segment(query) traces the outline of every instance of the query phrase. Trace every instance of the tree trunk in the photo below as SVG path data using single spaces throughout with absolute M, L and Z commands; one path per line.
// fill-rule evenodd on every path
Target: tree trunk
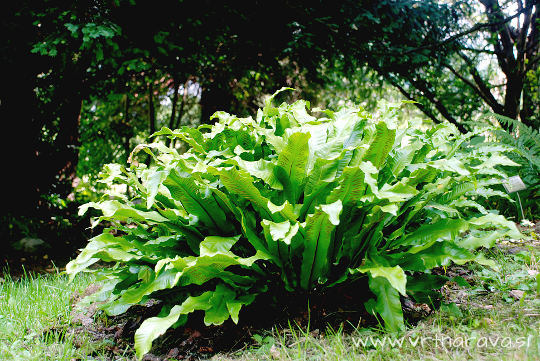
M 174 91 L 172 101 L 172 108 L 169 123 L 169 127 L 170 129 L 174 129 L 176 117 L 176 111 L 178 99 L 178 94 L 180 86 L 180 82 L 178 82 L 175 78 L 173 81 L 173 87 Z
M 149 127 L 150 135 L 152 135 L 156 130 L 156 126 L 155 111 L 153 95 L 154 95 L 153 86 L 153 81 L 151 80 L 148 84 L 149 109 Z
M 178 114 L 178 115 L 174 121 L 173 126 L 172 124 L 171 129 L 176 129 L 180 127 L 182 118 L 184 113 L 185 105 L 186 104 L 188 91 L 187 91 L 189 80 L 187 80 L 184 84 L 183 89 L 183 93 Z M 170 147 L 174 147 L 175 142 L 175 138 L 171 138 L 169 141 L 169 145 Z M 170 121 L 173 121 L 172 117 Z M 178 94 L 178 90 L 177 88 L 177 92 Z
M 124 132 L 124 149 L 126 157 L 126 164 L 129 157 L 129 156 L 131 152 L 130 141 L 132 133 L 130 128 L 129 121 L 130 102 L 129 98 L 129 94 L 126 94 L 125 103 L 125 111 L 123 124 Z
M 217 111 L 231 112 L 234 101 L 234 98 L 228 86 L 226 81 L 216 82 L 218 81 L 213 81 L 203 86 L 202 94 L 200 103 L 201 107 L 201 123 L 206 124 L 214 123 L 209 118 Z
M 124 147 L 126 158 L 126 164 L 127 164 L 131 150 L 130 141 L 132 133 L 131 129 L 129 125 L 129 118 L 130 106 L 129 93 L 126 93 L 125 101 L 124 118 L 123 124 L 124 132 Z M 130 189 L 129 185 L 126 185 L 126 194 L 129 199 L 130 196 Z
M 72 182 L 76 175 L 78 161 L 80 141 L 79 140 L 79 131 L 80 119 L 83 101 L 82 89 L 84 89 L 84 85 L 82 72 L 77 64 L 68 64 L 61 75 L 61 79 L 57 87 L 54 101 L 58 104 L 57 108 L 59 121 L 58 130 L 54 143 L 55 151 L 50 155 L 52 164 L 54 164 L 52 178 L 50 184 L 55 184 L 54 192 L 58 194 L 62 197 L 66 197 L 72 190 Z
M 507 75 L 507 80 L 505 97 L 504 102 L 504 115 L 510 118 L 517 119 L 520 111 L 520 102 L 521 96 L 523 89 L 523 77 L 517 73 L 518 68 L 513 71 Z

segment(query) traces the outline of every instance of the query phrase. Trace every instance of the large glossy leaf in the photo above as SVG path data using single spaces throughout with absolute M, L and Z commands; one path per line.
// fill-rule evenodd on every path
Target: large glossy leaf
M 103 233 L 92 239 L 75 260 L 70 261 L 66 266 L 66 272 L 70 275 L 70 279 L 73 279 L 75 275 L 100 260 L 108 262 L 113 262 L 120 261 L 127 262 L 131 260 L 137 260 L 142 258 L 142 255 L 137 254 L 137 250 L 133 248 L 133 246 L 122 237 L 116 237 L 110 233 Z
M 353 204 L 359 202 L 361 198 L 365 193 L 366 189 L 365 178 L 365 172 L 359 167 L 346 167 L 343 172 L 339 180 L 339 186 L 335 188 L 328 197 L 327 201 L 332 203 L 339 199 L 343 205 Z
M 152 136 L 166 135 L 170 138 L 176 138 L 184 141 L 192 147 L 198 151 L 202 153 L 206 153 L 204 139 L 202 135 L 198 130 L 187 127 L 173 131 L 166 127 L 163 127 L 161 130 L 153 134 Z
M 445 241 L 441 242 L 437 242 L 426 248 L 415 253 L 409 253 L 401 254 L 401 256 L 394 261 L 399 264 L 404 270 L 419 271 L 424 272 L 435 267 L 444 266 L 448 266 L 453 262 L 459 264 L 463 264 L 473 261 L 496 268 L 495 264 L 492 260 L 488 260 L 482 257 L 482 255 L 477 255 L 466 249 L 460 247 L 453 242 L 449 241 Z
M 304 251 L 302 257 L 301 276 L 301 284 L 302 288 L 307 289 L 312 285 L 312 282 L 319 280 L 320 277 L 323 282 L 329 267 L 330 261 L 328 254 L 332 247 L 332 234 L 335 228 L 339 223 L 339 217 L 343 207 L 341 201 L 339 200 L 333 203 L 319 206 L 314 214 L 309 216 L 306 221 Z
M 211 306 L 209 302 L 213 295 L 213 291 L 208 291 L 198 296 L 189 296 L 181 305 L 177 305 L 172 308 L 167 316 L 163 317 L 153 317 L 144 321 L 135 333 L 135 348 L 139 361 L 147 353 L 150 351 L 152 343 L 156 338 L 165 333 L 165 331 L 178 321 L 181 315 L 188 314 L 196 310 L 208 310 Z
M 222 284 L 218 284 L 214 291 L 207 291 L 198 296 L 190 296 L 180 305 L 175 305 L 166 317 L 155 317 L 145 320 L 138 329 L 135 334 L 135 347 L 138 359 L 142 359 L 144 355 L 150 351 L 152 343 L 155 339 L 161 335 L 174 324 L 175 324 L 182 315 L 186 315 L 198 310 L 205 311 L 205 316 L 204 321 L 206 325 L 220 325 L 231 316 L 234 322 L 238 322 L 238 314 L 242 306 L 251 303 L 255 297 L 237 297 L 235 292 Z
M 146 202 L 146 206 L 149 210 L 151 208 L 154 202 L 156 195 L 158 194 L 159 188 L 167 176 L 168 172 L 164 170 L 159 171 L 153 171 L 149 176 L 145 185 L 147 189 L 148 193 Z
M 188 213 L 196 216 L 208 227 L 218 230 L 227 230 L 231 228 L 226 221 L 226 217 L 224 213 L 212 197 L 202 197 L 199 188 L 192 178 L 187 174 L 181 174 L 175 171 L 171 171 L 168 177 L 163 183 L 169 190 L 173 198 L 179 201 Z
M 273 189 L 279 190 L 283 190 L 283 185 L 276 176 L 276 172 L 275 170 L 276 166 L 273 162 L 262 159 L 255 161 L 248 161 L 244 160 L 239 157 L 235 157 L 231 163 L 235 163 L 239 168 L 244 170 L 248 172 L 251 176 L 258 178 L 264 181 L 267 185 Z
M 144 222 L 142 221 L 157 223 L 165 222 L 168 220 L 157 212 L 153 211 L 145 211 L 139 210 L 133 207 L 115 200 L 110 200 L 97 203 L 93 202 L 88 203 L 80 207 L 79 211 L 79 215 L 83 215 L 90 207 L 98 209 L 102 212 L 104 217 L 109 218 L 113 218 L 120 221 L 133 221 Z
M 402 308 L 398 291 L 394 288 L 386 278 L 382 277 L 375 277 L 369 276 L 369 288 L 376 296 L 376 300 L 371 300 L 366 303 L 366 309 L 372 313 L 378 314 L 382 317 L 386 329 L 393 332 L 400 331 L 404 329 L 403 315 Z
M 177 285 L 181 275 L 181 273 L 173 269 L 168 269 L 156 276 L 152 276 L 152 279 L 148 280 L 143 280 L 130 288 L 123 293 L 119 299 L 114 302 L 115 308 L 113 308 L 106 309 L 108 315 L 117 315 L 124 312 L 122 306 L 130 306 L 138 303 L 146 296 L 150 295 L 155 292 L 160 290 L 172 288 Z
M 274 169 L 275 176 L 284 186 L 284 191 L 289 201 L 295 204 L 300 195 L 306 174 L 309 152 L 308 142 L 310 137 L 310 133 L 295 133 L 289 136 L 287 144 L 285 148 L 279 155 L 277 165 Z
M 255 206 L 263 211 L 267 219 L 274 219 L 267 207 L 269 200 L 261 195 L 260 191 L 253 184 L 253 179 L 247 172 L 238 170 L 234 168 L 229 169 L 224 169 L 219 172 L 221 181 L 228 191 L 241 197 L 251 202 Z
M 372 278 L 381 277 L 386 279 L 390 284 L 394 288 L 400 293 L 404 296 L 406 295 L 406 286 L 407 278 L 404 272 L 400 266 L 389 267 L 373 265 L 369 265 L 360 267 L 355 269 L 351 269 L 350 272 L 354 274 L 358 272 L 365 273 L 369 273 Z
M 455 239 L 461 232 L 467 230 L 470 224 L 466 220 L 460 219 L 442 219 L 432 224 L 425 224 L 421 226 L 416 230 L 408 235 L 402 240 L 398 244 L 402 246 L 410 246 L 412 245 L 420 247 L 424 247 L 431 244 L 436 241 L 449 240 Z
M 370 144 L 369 149 L 366 153 L 364 157 L 364 161 L 369 161 L 378 169 L 380 169 L 389 153 L 391 150 L 394 143 L 396 133 L 396 129 L 390 129 L 385 122 L 380 122 L 376 124 L 375 135 L 373 139 Z

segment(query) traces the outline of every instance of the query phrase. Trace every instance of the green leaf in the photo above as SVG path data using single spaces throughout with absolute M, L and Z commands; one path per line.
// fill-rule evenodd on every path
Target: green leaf
M 239 239 L 240 235 L 233 237 L 207 236 L 204 240 L 200 245 L 200 256 L 212 256 L 221 253 L 228 253 L 232 247 Z
M 161 185 L 166 177 L 167 177 L 168 173 L 167 171 L 154 171 L 147 180 L 147 182 L 145 185 L 148 191 L 146 206 L 147 210 L 151 208 L 154 202 L 156 196 L 159 190 L 160 185 Z
M 160 290 L 172 288 L 177 285 L 181 275 L 181 273 L 173 269 L 169 269 L 161 273 L 151 280 L 147 281 L 142 281 L 127 289 L 118 300 L 114 301 L 114 306 L 127 306 L 137 304 L 146 296 L 150 295 L 155 292 Z M 124 312 L 114 311 L 112 309 L 106 313 L 111 316 L 117 315 Z
M 369 161 L 378 169 L 380 169 L 389 153 L 391 150 L 395 140 L 396 130 L 388 128 L 388 125 L 384 122 L 380 122 L 375 125 L 376 126 L 374 139 L 371 142 L 369 148 L 364 157 L 364 161 Z
M 334 202 L 338 199 L 342 201 L 343 205 L 353 204 L 359 202 L 362 197 L 365 193 L 366 189 L 365 179 L 366 175 L 360 167 L 346 167 L 343 172 L 343 173 L 339 179 L 339 186 L 332 191 L 328 197 L 327 202 Z
M 443 311 L 455 317 L 463 317 L 463 313 L 461 311 L 457 306 L 455 303 L 450 303 L 448 304 L 445 303 L 441 304 L 441 311 Z
M 306 170 L 309 154 L 309 149 L 308 142 L 310 137 L 310 133 L 293 133 L 289 138 L 286 147 L 279 155 L 277 165 L 274 169 L 275 177 L 284 185 L 284 190 L 287 195 L 288 200 L 292 203 L 296 203 L 301 193 L 301 188 L 304 182 L 306 175 Z
M 163 317 L 153 317 L 144 321 L 135 333 L 135 348 L 138 360 L 141 360 L 145 354 L 150 351 L 152 343 L 156 338 L 165 333 L 171 326 L 177 322 L 181 315 L 190 313 L 196 310 L 205 310 L 210 308 L 211 306 L 209 302 L 213 295 L 212 290 L 195 297 L 191 296 L 186 299 L 181 305 L 177 305 L 172 308 L 167 316 Z
M 205 310 L 205 317 L 204 319 L 205 325 L 220 325 L 230 317 L 236 324 L 238 321 L 238 315 L 241 307 L 252 302 L 254 298 L 253 296 L 236 298 L 236 293 L 229 288 L 221 284 L 219 284 L 209 301 L 210 307 Z
M 104 233 L 91 239 L 87 245 L 78 256 L 75 260 L 70 261 L 66 266 L 66 271 L 70 276 L 70 281 L 74 278 L 76 274 L 87 268 L 101 259 L 105 261 L 129 261 L 133 259 L 139 259 L 143 257 L 127 251 L 129 250 L 133 250 L 132 246 L 125 242 L 124 238 L 115 236 L 109 233 Z
M 236 293 L 228 287 L 222 284 L 218 284 L 214 291 L 208 291 L 198 296 L 189 296 L 181 305 L 177 305 L 172 308 L 167 316 L 149 318 L 143 322 L 135 334 L 135 347 L 138 359 L 142 359 L 143 356 L 150 351 L 152 342 L 175 324 L 182 315 L 186 315 L 197 310 L 205 311 L 205 316 L 204 321 L 206 325 L 219 325 L 231 317 L 236 324 L 238 321 L 238 315 L 242 306 L 250 304 L 253 300 L 255 296 L 248 296 L 236 297 Z
M 90 207 L 98 209 L 102 211 L 104 217 L 109 218 L 113 218 L 120 221 L 127 221 L 131 220 L 140 222 L 147 221 L 145 222 L 161 223 L 167 221 L 167 218 L 161 216 L 158 212 L 152 211 L 141 211 L 115 200 L 110 200 L 97 203 L 93 202 L 88 203 L 80 207 L 79 211 L 79 215 L 83 215 Z
M 405 329 L 403 318 L 402 308 L 398 291 L 390 283 L 385 277 L 373 277 L 369 276 L 369 288 L 376 296 L 376 301 L 371 300 L 366 303 L 366 309 L 372 313 L 378 313 L 382 318 L 387 329 L 392 332 L 401 331 Z
M 294 91 L 295 90 L 294 88 L 286 87 L 282 87 L 265 100 L 265 105 L 263 109 L 263 114 L 269 116 L 267 115 L 272 115 L 271 110 L 276 108 L 272 108 L 272 102 L 276 96 L 282 92 L 290 90 Z
M 406 276 L 404 272 L 400 266 L 388 267 L 378 266 L 369 264 L 369 266 L 363 266 L 355 269 L 351 269 L 348 271 L 352 274 L 359 272 L 364 273 L 369 273 L 372 278 L 381 277 L 387 279 L 391 286 L 404 296 L 406 296 L 406 284 L 407 280 Z
M 221 181 L 228 191 L 241 197 L 251 202 L 252 204 L 266 212 L 267 219 L 273 219 L 271 214 L 267 207 L 269 200 L 261 195 L 260 191 L 253 185 L 253 180 L 247 172 L 238 170 L 234 168 L 229 169 L 224 169 L 219 172 Z
M 448 282 L 449 278 L 445 276 L 422 273 L 411 276 L 407 276 L 407 293 L 413 297 L 417 302 L 422 303 L 432 304 L 436 299 L 440 298 L 440 293 L 436 292 Z
M 444 266 L 448 266 L 452 261 L 458 264 L 464 264 L 468 262 L 477 262 L 481 264 L 487 265 L 493 268 L 496 267 L 494 262 L 484 259 L 482 255 L 476 255 L 466 249 L 460 247 L 450 241 L 443 241 L 441 242 L 436 242 L 429 247 L 415 253 L 403 254 L 399 261 L 400 266 L 406 270 L 420 271 L 424 272 L 435 267 Z
M 339 223 L 339 216 L 343 208 L 341 200 L 337 200 L 336 202 L 329 204 L 318 206 L 315 213 L 307 218 L 305 227 L 305 238 L 304 251 L 302 257 L 301 276 L 301 287 L 304 289 L 309 289 L 313 281 L 326 278 L 326 273 L 328 270 L 330 261 L 328 255 L 332 248 L 332 234 L 335 228 Z
M 226 217 L 224 213 L 212 197 L 208 196 L 203 198 L 200 194 L 199 188 L 193 179 L 187 174 L 180 174 L 173 169 L 163 183 L 169 190 L 173 198 L 179 201 L 188 213 L 196 216 L 208 227 L 218 230 L 229 230 L 231 226 L 227 224 Z
M 421 248 L 431 244 L 436 241 L 449 240 L 455 239 L 461 232 L 467 230 L 469 226 L 469 222 L 461 219 L 443 219 L 431 224 L 426 224 L 421 226 L 416 230 L 408 235 L 401 241 L 400 240 L 399 245 L 406 246 L 415 245 Z
M 267 235 L 267 244 L 273 241 L 277 242 L 281 241 L 288 245 L 290 245 L 292 237 L 296 235 L 299 229 L 299 224 L 295 222 L 292 226 L 289 220 L 279 223 L 272 222 L 267 220 L 263 220 L 262 224 L 265 231 L 265 235 Z
M 206 153 L 204 139 L 202 135 L 199 130 L 187 127 L 183 127 L 182 129 L 173 131 L 166 127 L 163 127 L 161 130 L 151 135 L 150 137 L 165 135 L 171 138 L 177 138 L 184 141 L 196 150 L 201 153 Z
M 270 161 L 262 159 L 255 161 L 247 161 L 242 159 L 238 157 L 234 157 L 234 162 L 238 165 L 240 169 L 247 171 L 251 176 L 261 179 L 273 189 L 279 190 L 283 190 L 283 185 L 278 179 L 275 174 L 275 165 Z

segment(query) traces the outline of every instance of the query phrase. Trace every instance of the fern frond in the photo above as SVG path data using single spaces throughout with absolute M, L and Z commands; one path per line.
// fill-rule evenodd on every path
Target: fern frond
M 537 174 L 540 170 L 540 132 L 524 124 L 518 120 L 494 113 L 489 113 L 487 117 L 492 117 L 509 130 L 499 129 L 494 132 L 495 137 L 499 142 L 510 145 L 514 147 L 518 155 L 527 160 L 531 168 L 535 170 Z

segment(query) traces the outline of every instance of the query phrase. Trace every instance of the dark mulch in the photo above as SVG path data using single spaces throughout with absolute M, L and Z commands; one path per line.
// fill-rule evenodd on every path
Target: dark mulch
M 254 344 L 252 335 L 268 333 L 270 329 L 282 330 L 291 327 L 297 327 L 304 330 L 308 329 L 323 335 L 330 325 L 334 330 L 342 327 L 345 332 L 350 332 L 359 327 L 376 327 L 378 323 L 376 319 L 365 311 L 363 304 L 371 296 L 367 291 L 367 284 L 360 283 L 336 287 L 329 292 L 312 295 L 298 295 L 294 296 L 283 293 L 270 292 L 261 296 L 249 307 L 243 309 L 240 315 L 240 322 L 237 326 L 230 320 L 219 326 L 204 326 L 202 311 L 192 314 L 187 324 L 175 330 L 170 330 L 154 342 L 152 353 L 146 356 L 144 360 L 193 360 L 206 359 L 219 352 L 228 353 L 243 349 Z M 152 301 L 143 306 L 133 306 L 125 314 L 107 319 L 106 324 L 103 318 L 98 317 L 97 307 L 73 311 L 72 319 L 82 324 L 72 329 L 76 339 L 85 340 L 90 336 L 93 342 L 102 343 L 109 354 L 112 361 L 117 355 L 126 355 L 126 349 L 131 349 L 135 332 L 145 318 L 156 316 L 161 308 L 160 302 Z M 409 323 L 414 323 L 432 311 L 428 306 L 414 303 L 411 299 L 403 299 L 405 317 Z M 84 296 L 98 290 L 93 284 L 83 295 L 75 295 L 73 299 L 74 305 Z
M 22 252 L 11 252 L 8 254 L 4 254 L 0 256 L 0 274 L 5 276 L 9 275 L 12 280 L 17 280 L 25 275 L 49 274 L 64 270 L 66 268 L 60 265 L 66 265 L 70 257 L 53 257 L 47 253 L 37 254 L 30 254 Z

